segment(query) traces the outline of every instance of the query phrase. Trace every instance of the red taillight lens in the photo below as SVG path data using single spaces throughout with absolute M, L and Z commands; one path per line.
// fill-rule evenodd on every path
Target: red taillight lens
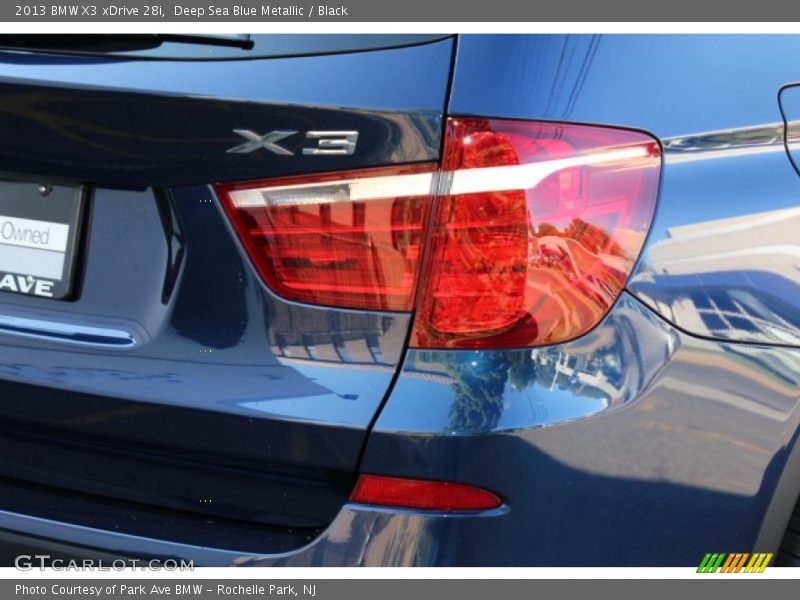
M 411 338 L 413 348 L 515 348 L 564 342 L 586 333 L 602 319 L 621 292 L 645 241 L 655 207 L 661 160 L 658 142 L 644 133 L 613 128 L 544 122 L 456 118 L 448 119 L 442 168 L 426 165 L 373 169 L 215 186 L 222 203 L 260 275 L 275 292 L 291 300 L 335 307 L 409 312 L 418 298 Z M 416 290 L 424 248 L 425 256 L 421 282 Z
M 349 500 L 356 503 L 390 507 L 447 511 L 466 511 L 487 510 L 501 506 L 502 502 L 495 494 L 476 487 L 457 483 L 388 477 L 372 475 L 361 475 Z
M 513 348 L 556 343 L 578 337 L 596 325 L 619 296 L 642 247 L 654 212 L 660 166 L 660 148 L 652 138 L 640 132 L 582 125 L 478 119 L 452 119 L 448 122 L 443 169 L 450 182 L 437 200 L 411 341 L 413 347 L 438 348 Z
M 426 221 L 431 202 L 431 188 L 436 164 L 385 169 L 375 169 L 279 179 L 241 184 L 223 184 L 216 187 L 226 211 L 261 276 L 276 293 L 295 301 L 338 307 L 395 311 L 408 311 L 412 309 Z

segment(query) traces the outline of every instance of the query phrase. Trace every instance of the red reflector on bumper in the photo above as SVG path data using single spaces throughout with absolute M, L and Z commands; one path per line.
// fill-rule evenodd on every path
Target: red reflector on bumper
M 371 475 L 361 475 L 351 496 L 350 502 L 388 507 L 448 511 L 475 511 L 496 508 L 502 505 L 500 498 L 491 492 L 469 485 L 447 482 L 399 478 Z

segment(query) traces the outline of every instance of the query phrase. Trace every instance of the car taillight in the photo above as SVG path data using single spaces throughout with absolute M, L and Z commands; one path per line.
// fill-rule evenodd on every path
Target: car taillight
M 448 121 L 442 171 L 448 178 L 436 203 L 410 345 L 423 348 L 517 348 L 561 342 L 583 335 L 602 319 L 622 290 L 641 249 L 654 212 L 660 166 L 660 149 L 655 139 L 638 132 L 613 128 L 542 122 L 453 118 Z
M 410 344 L 419 348 L 517 348 L 562 342 L 580 336 L 598 324 L 620 294 L 642 248 L 654 212 L 661 161 L 659 144 L 645 133 L 615 128 L 558 123 L 468 118 L 449 118 L 441 169 L 428 165 L 355 171 L 217 186 L 217 191 L 257 270 L 274 291 L 291 300 L 347 308 L 404 311 L 416 310 Z
M 278 294 L 295 301 L 336 307 L 408 312 L 412 309 L 426 222 L 432 198 L 431 191 L 436 165 L 426 165 L 371 169 L 215 186 L 226 210 L 256 268 L 266 283 Z

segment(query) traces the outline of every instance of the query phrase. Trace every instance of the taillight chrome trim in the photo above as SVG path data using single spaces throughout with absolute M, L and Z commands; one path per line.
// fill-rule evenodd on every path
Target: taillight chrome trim
M 595 165 L 647 157 L 649 151 L 641 146 L 528 164 L 455 170 L 447 172 L 368 177 L 315 183 L 274 186 L 254 189 L 240 189 L 230 193 L 231 202 L 238 208 L 247 208 L 298 204 L 326 204 L 344 201 L 366 201 L 394 197 L 398 198 L 433 194 L 452 195 L 490 192 L 532 188 L 549 176 L 559 171 L 573 167 Z M 280 198 L 280 192 L 330 190 L 335 193 L 323 194 L 306 200 L 295 196 Z M 443 182 L 437 189 L 437 181 Z
M 605 164 L 647 157 L 649 153 L 647 148 L 639 146 L 610 151 L 592 153 L 569 158 L 552 160 L 526 164 L 456 170 L 451 172 L 449 185 L 438 191 L 442 195 L 456 195 L 531 189 L 535 187 L 549 176 L 563 170 L 575 167 Z
M 236 208 L 250 208 L 289 205 L 327 204 L 345 201 L 350 202 L 432 195 L 434 190 L 436 172 L 355 178 L 313 183 L 273 186 L 254 189 L 241 189 L 232 191 L 229 195 Z M 284 199 L 280 197 L 281 193 L 304 190 L 318 193 L 327 189 L 334 192 L 327 195 L 321 195 L 305 200 L 294 194 Z

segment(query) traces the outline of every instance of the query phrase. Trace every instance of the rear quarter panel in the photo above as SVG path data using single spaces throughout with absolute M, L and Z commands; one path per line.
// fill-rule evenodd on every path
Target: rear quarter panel
M 800 290 L 797 214 L 800 181 L 786 156 L 777 94 L 783 84 L 797 79 L 800 38 L 791 36 L 472 36 L 460 37 L 449 114 L 581 122 L 642 129 L 660 139 L 664 157 L 660 198 L 648 243 L 620 301 L 597 329 L 576 342 L 526 351 L 453 353 L 412 351 L 371 436 L 362 468 L 369 471 L 447 478 L 486 486 L 508 499 L 508 513 L 491 520 L 454 519 L 445 524 L 415 524 L 431 534 L 418 546 L 414 560 L 454 561 L 498 564 L 697 565 L 707 551 L 776 551 L 799 488 L 797 468 L 788 469 L 800 422 Z M 436 526 L 462 542 L 457 549 L 437 545 Z

